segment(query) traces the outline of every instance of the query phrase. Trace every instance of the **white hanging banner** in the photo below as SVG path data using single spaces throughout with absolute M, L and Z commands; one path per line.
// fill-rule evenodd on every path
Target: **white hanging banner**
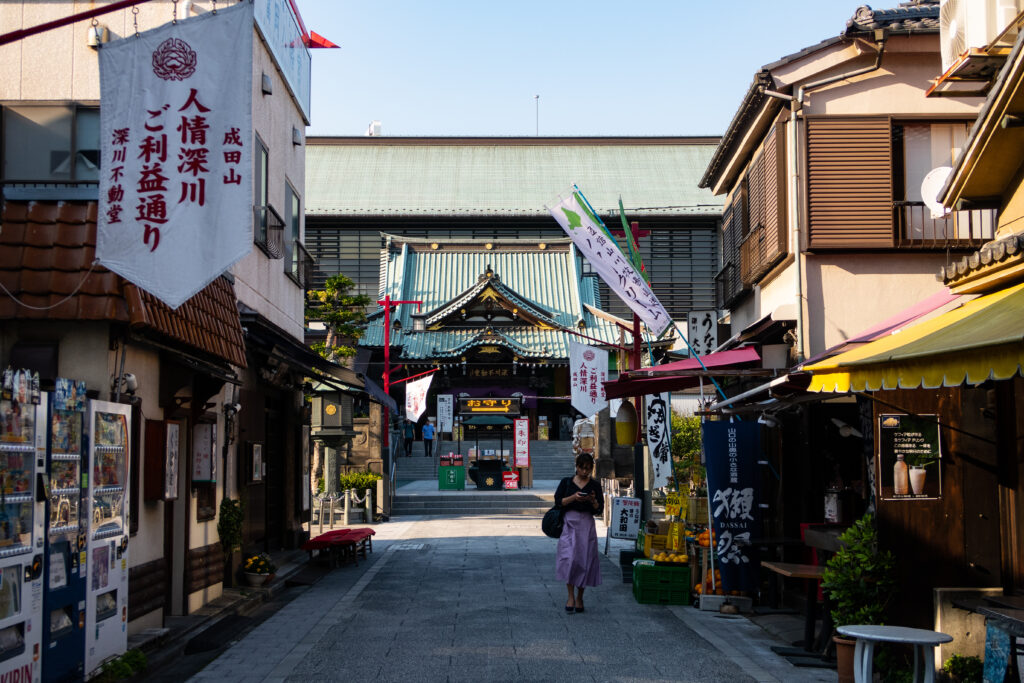
M 604 227 L 579 198 L 579 192 L 574 192 L 571 196 L 560 201 L 556 207 L 548 210 L 608 286 L 630 307 L 655 335 L 660 335 L 671 323 L 670 317 L 650 287 L 622 252 L 613 238 L 609 237 Z
M 451 433 L 453 430 L 453 405 L 454 403 L 452 394 L 439 394 L 437 397 L 437 431 L 444 433 Z
M 252 67 L 253 6 L 246 2 L 103 45 L 99 52 L 101 87 L 100 140 L 101 154 L 96 255 L 101 264 L 172 307 L 177 308 L 250 252 L 253 246 L 252 151 Z
M 652 465 L 652 475 L 651 488 L 657 488 L 667 486 L 669 477 L 673 475 L 672 470 L 671 445 L 670 396 L 668 392 L 645 396 L 646 418 L 646 437 Z
M 408 382 L 406 386 L 406 419 L 416 422 L 426 409 L 426 398 L 434 373 L 414 381 Z
M 571 405 L 586 417 L 590 417 L 607 406 L 607 400 L 603 383 L 607 380 L 608 352 L 587 345 L 574 342 L 570 340 L 568 344 L 569 348 L 569 365 L 571 388 Z

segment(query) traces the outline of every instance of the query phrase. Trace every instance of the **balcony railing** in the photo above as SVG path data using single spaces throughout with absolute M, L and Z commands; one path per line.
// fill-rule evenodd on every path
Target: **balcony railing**
M 941 218 L 932 219 L 930 210 L 923 202 L 905 201 L 893 202 L 896 231 L 896 246 L 914 248 L 963 248 L 978 247 L 993 237 L 998 213 L 994 210 L 978 210 L 953 212 Z
M 290 267 L 287 273 L 290 278 L 298 285 L 304 289 L 311 288 L 315 272 L 315 261 L 302 242 L 295 240 L 291 246 L 291 260 Z
M 284 221 L 272 206 L 268 205 L 258 206 L 254 207 L 254 243 L 272 259 L 281 259 L 284 255 Z

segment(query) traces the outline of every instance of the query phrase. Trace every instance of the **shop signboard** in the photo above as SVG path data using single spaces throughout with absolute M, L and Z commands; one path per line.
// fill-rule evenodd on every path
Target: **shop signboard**
M 687 340 L 692 351 L 697 356 L 702 356 L 712 352 L 718 347 L 717 330 L 717 313 L 713 310 L 708 311 L 691 311 L 687 317 Z
M 758 479 L 757 462 L 760 450 L 760 426 L 755 420 L 731 422 L 711 421 L 702 423 L 702 440 L 705 459 L 711 516 L 714 535 L 718 540 L 714 548 L 714 561 L 721 572 L 722 586 L 726 592 L 737 590 L 749 593 L 756 593 L 759 583 L 756 546 L 751 544 L 751 539 L 760 528 L 757 485 Z
M 667 487 L 669 478 L 672 474 L 670 424 L 670 406 L 669 391 L 659 394 L 645 396 L 646 416 L 646 434 L 652 469 L 651 488 Z
M 879 497 L 884 500 L 932 500 L 941 498 L 942 492 L 940 432 L 937 415 L 931 414 L 914 415 L 898 414 L 881 414 L 879 418 Z
M 514 420 L 514 453 L 515 467 L 520 468 L 525 468 L 530 467 L 529 442 L 529 422 L 528 418 L 518 418 Z
M 517 472 L 506 471 L 502 473 L 503 487 L 506 490 L 517 490 L 519 487 L 519 476 Z
M 459 411 L 462 416 L 477 414 L 516 415 L 521 414 L 521 397 L 509 397 L 505 398 L 459 398 Z
M 612 502 L 612 509 L 611 522 L 609 526 L 609 533 L 612 538 L 635 540 L 639 532 L 642 504 L 640 499 L 627 497 L 613 497 Z

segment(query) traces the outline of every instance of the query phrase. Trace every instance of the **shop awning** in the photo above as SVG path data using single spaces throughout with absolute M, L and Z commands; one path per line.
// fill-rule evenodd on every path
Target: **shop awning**
M 702 377 L 721 376 L 740 374 L 756 375 L 771 374 L 771 370 L 750 367 L 760 363 L 761 357 L 756 347 L 744 347 L 731 350 L 706 354 L 699 359 L 693 358 L 629 372 L 622 378 L 604 383 L 608 399 L 661 393 L 667 391 L 675 391 L 698 386 Z
M 978 384 L 989 379 L 1007 379 L 1016 375 L 1024 364 L 1024 284 L 1020 284 L 970 301 L 958 308 L 854 349 L 802 368 L 813 375 L 808 391 L 825 392 L 873 391 L 881 389 L 951 387 L 965 383 Z

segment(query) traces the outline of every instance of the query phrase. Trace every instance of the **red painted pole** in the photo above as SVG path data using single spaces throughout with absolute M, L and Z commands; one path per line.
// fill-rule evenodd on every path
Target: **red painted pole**
M 0 45 L 6 44 L 50 30 L 58 28 L 90 18 L 133 6 L 144 4 L 151 0 L 119 0 L 108 5 L 79 13 L 32 27 L 15 31 L 0 35 Z

